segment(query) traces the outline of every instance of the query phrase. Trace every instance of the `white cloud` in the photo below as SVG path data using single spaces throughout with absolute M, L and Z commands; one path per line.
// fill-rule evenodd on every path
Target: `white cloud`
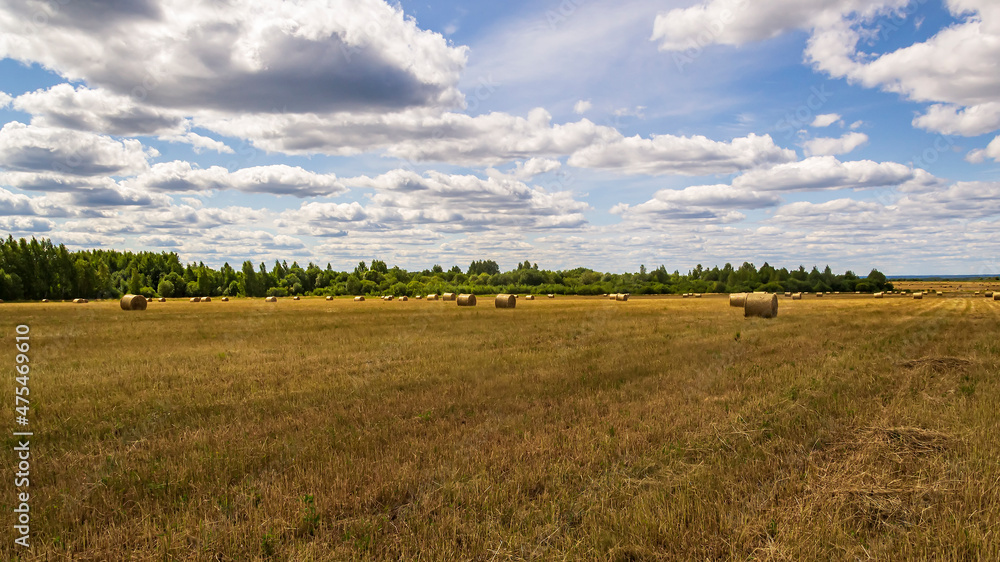
M 846 154 L 867 143 L 869 138 L 866 134 L 862 133 L 853 132 L 844 135 L 839 138 L 817 138 L 806 141 L 803 144 L 804 151 L 807 156 L 830 156 Z
M 582 115 L 590 110 L 594 106 L 591 102 L 587 100 L 580 100 L 575 104 L 573 109 L 574 113 Z
M 976 136 L 1000 129 L 1000 101 L 964 107 L 952 104 L 934 104 L 927 109 L 924 114 L 914 118 L 912 124 L 916 127 L 945 134 L 954 134 L 968 136 Z
M 810 126 L 816 128 L 825 128 L 842 121 L 841 115 L 834 113 L 826 114 L 817 115 Z
M 806 191 L 848 189 L 867 189 L 879 187 L 895 187 L 911 183 L 922 185 L 937 185 L 938 180 L 923 170 L 916 170 L 902 164 L 891 162 L 878 163 L 869 160 L 842 162 L 831 156 L 811 157 L 802 161 L 779 165 L 768 169 L 750 171 L 736 178 L 733 182 L 733 187 L 763 191 Z
M 347 190 L 334 174 L 321 174 L 286 165 L 275 165 L 244 168 L 231 172 L 221 166 L 213 166 L 202 170 L 183 160 L 154 164 L 149 171 L 125 181 L 125 185 L 164 192 L 202 192 L 214 190 L 235 190 L 247 193 L 266 193 L 276 195 L 290 195 L 298 197 L 339 195 Z
M 185 119 L 176 111 L 157 108 L 140 103 L 133 97 L 115 94 L 104 89 L 93 89 L 82 86 L 74 87 L 66 82 L 47 89 L 26 93 L 13 100 L 13 107 L 17 110 L 32 114 L 32 124 L 42 127 L 65 128 L 94 133 L 134 136 L 139 135 L 160 135 L 179 134 L 186 129 Z
M 4 92 L 0 91 L 0 109 L 4 108 L 11 104 L 13 97 L 8 94 Z
M 747 43 L 769 39 L 791 30 L 824 27 L 837 23 L 845 15 L 856 11 L 863 17 L 870 17 L 883 11 L 889 7 L 899 7 L 906 4 L 908 0 L 770 0 L 766 2 L 754 2 L 747 0 L 704 0 L 691 7 L 674 9 L 658 15 L 654 23 L 652 40 L 657 41 L 662 51 L 680 51 L 699 50 L 714 44 L 739 46 Z
M 994 138 L 985 149 L 979 149 L 971 151 L 965 159 L 971 163 L 982 163 L 986 158 L 990 158 L 1000 163 L 1000 135 L 999 137 Z
M 644 222 L 669 221 L 711 221 L 732 222 L 740 220 L 746 217 L 732 209 L 758 209 L 779 205 L 780 199 L 772 194 L 765 194 L 725 185 L 701 185 L 678 190 L 665 189 L 656 192 L 651 200 L 634 206 L 619 204 L 612 208 L 611 212 L 622 216 L 623 220 Z
M 209 107 L 231 112 L 320 112 L 367 109 L 397 110 L 408 107 L 455 107 L 463 101 L 455 86 L 465 62 L 466 48 L 449 46 L 442 35 L 422 30 L 398 8 L 379 0 L 315 0 L 299 2 L 263 3 L 239 0 L 222 5 L 206 4 L 192 5 L 182 0 L 144 1 L 98 5 L 92 2 L 51 3 L 36 0 L 6 5 L 0 12 L 0 56 L 38 63 L 70 80 L 80 81 L 163 108 Z
M 769 135 L 758 136 L 753 134 L 727 142 L 714 141 L 703 136 L 683 137 L 671 135 L 655 135 L 650 138 L 634 137 L 624 137 L 619 134 L 613 141 L 595 144 L 577 151 L 568 160 L 569 165 L 582 168 L 593 168 L 611 170 L 627 174 L 642 174 L 657 175 L 670 174 L 693 175 L 726 174 L 759 167 L 796 160 L 794 151 L 777 147 Z
M 192 132 L 188 132 L 180 135 L 168 135 L 160 136 L 159 139 L 168 142 L 175 142 L 184 143 L 192 145 L 195 153 L 200 153 L 205 150 L 212 150 L 219 153 L 233 154 L 234 150 L 224 143 Z
M 0 129 L 0 167 L 12 171 L 37 172 L 54 172 L 79 176 L 105 176 L 130 175 L 148 169 L 147 159 L 159 155 L 153 148 L 146 149 L 138 140 L 130 139 L 118 141 L 106 136 L 78 131 L 28 125 L 17 122 L 9 122 Z

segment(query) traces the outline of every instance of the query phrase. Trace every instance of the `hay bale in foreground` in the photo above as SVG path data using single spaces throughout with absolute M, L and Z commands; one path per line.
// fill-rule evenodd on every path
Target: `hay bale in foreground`
M 515 295 L 509 294 L 498 294 L 495 299 L 495 307 L 503 309 L 511 308 L 515 308 L 517 299 Z
M 144 296 L 140 295 L 126 294 L 120 299 L 120 306 L 122 310 L 131 311 L 142 311 L 147 309 L 147 301 Z
M 802 298 L 803 294 L 800 292 L 798 293 L 796 293 L 792 294 L 792 300 L 802 300 Z
M 201 302 L 212 302 L 212 301 L 211 297 L 206 296 L 201 298 Z
M 747 297 L 747 293 L 737 293 L 735 294 L 731 294 L 729 298 L 729 305 L 732 307 L 744 307 L 746 302 Z M 790 296 L 790 293 L 785 294 Z
M 615 295 L 615 300 L 619 302 L 627 302 L 631 294 L 627 293 L 622 293 L 624 294 L 619 294 Z
M 778 299 L 776 294 L 761 294 L 755 293 L 747 295 L 744 309 L 745 317 L 773 318 L 777 316 L 778 310 Z
M 915 292 L 917 293 L 913 293 L 913 299 L 917 300 L 921 300 L 923 297 L 923 293 L 919 292 Z
M 878 292 L 873 294 L 874 298 L 878 299 L 882 299 L 884 296 L 882 292 Z
M 277 298 L 273 296 L 270 296 L 265 298 L 265 302 L 274 303 L 278 302 L 277 301 Z
M 475 295 L 471 294 L 461 294 L 457 296 L 457 302 L 458 306 L 476 306 L 476 299 Z
M 994 293 L 993 300 L 996 301 L 1000 301 L 1000 292 L 996 292 L 998 293 Z
M 363 296 L 358 296 L 354 297 L 354 299 L 355 302 L 361 302 L 365 301 L 365 297 Z
M 445 301 L 455 301 L 457 297 L 455 293 L 444 293 L 442 296 L 442 300 Z

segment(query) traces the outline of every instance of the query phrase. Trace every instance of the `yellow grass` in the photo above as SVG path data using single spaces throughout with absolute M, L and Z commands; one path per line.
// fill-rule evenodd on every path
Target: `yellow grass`
M 721 296 L 699 299 L 633 297 L 626 308 L 601 297 L 544 299 L 506 310 L 429 302 L 415 308 L 308 297 L 294 307 L 276 307 L 259 300 L 235 299 L 226 307 L 192 307 L 174 300 L 138 313 L 122 312 L 117 301 L 72 304 L 4 304 L 5 343 L 10 349 L 15 323 L 31 325 L 33 551 L 26 556 L 7 540 L 0 545 L 0 559 L 155 560 L 653 560 L 1000 559 L 1000 404 L 998 383 L 1000 304 L 984 298 L 874 299 L 867 295 L 783 302 L 777 319 L 746 319 Z M 14 474 L 13 437 L 8 437 L 0 459 L 3 474 Z M 10 519 L 13 490 L 9 477 L 2 493 Z M 0 400 L 13 405 L 13 383 L 8 376 Z

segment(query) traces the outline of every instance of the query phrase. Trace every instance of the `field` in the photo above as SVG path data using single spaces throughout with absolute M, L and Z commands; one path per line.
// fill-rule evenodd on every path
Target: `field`
M 746 319 L 721 296 L 636 298 L 624 303 L 591 297 L 523 300 L 512 310 L 497 310 L 486 297 L 473 309 L 450 302 L 254 301 L 153 303 L 145 312 L 123 312 L 115 302 L 0 304 L 6 374 L 0 401 L 13 405 L 14 325 L 31 327 L 32 550 L 13 547 L 15 437 L 7 437 L 0 459 L 5 536 L 0 559 L 45 560 L 750 560 L 1000 560 L 1000 337 L 1000 302 L 969 295 L 924 298 L 806 295 L 800 302 L 781 297 L 778 319 Z

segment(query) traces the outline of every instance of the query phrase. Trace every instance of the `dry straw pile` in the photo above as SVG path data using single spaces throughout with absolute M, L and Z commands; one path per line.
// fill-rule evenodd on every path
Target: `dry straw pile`
M 271 296 L 265 298 L 265 302 L 274 303 L 278 302 L 277 301 L 277 298 L 273 296 Z
M 516 296 L 511 294 L 497 294 L 495 301 L 495 307 L 504 309 L 511 308 L 511 309 L 516 307 Z
M 442 296 L 442 300 L 445 301 L 455 301 L 457 297 L 455 293 L 444 293 Z
M 778 310 L 778 299 L 776 294 L 765 294 L 755 293 L 747 295 L 744 308 L 745 317 L 773 318 L 777 316 Z
M 458 306 L 476 306 L 476 299 L 475 295 L 471 294 L 461 294 L 457 296 L 457 302 Z
M 746 302 L 747 297 L 747 293 L 737 293 L 735 294 L 731 294 L 729 299 L 729 303 L 731 307 L 744 307 Z M 790 296 L 790 293 L 786 293 L 786 295 Z
M 131 311 L 139 311 L 146 310 L 147 306 L 147 301 L 144 296 L 140 295 L 126 294 L 121 298 L 120 305 L 122 310 Z

